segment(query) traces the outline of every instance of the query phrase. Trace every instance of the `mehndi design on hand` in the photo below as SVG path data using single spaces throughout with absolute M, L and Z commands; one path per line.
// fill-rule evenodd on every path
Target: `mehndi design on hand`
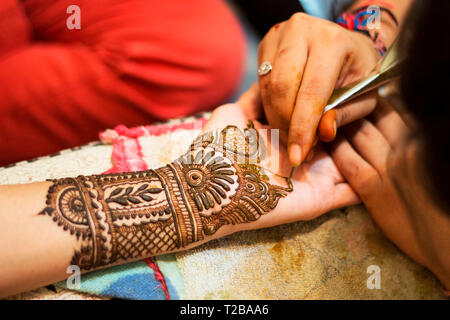
M 220 131 L 205 133 L 195 140 L 187 153 L 169 165 L 158 169 L 138 172 L 101 175 L 53 180 L 53 185 L 49 188 L 45 209 L 39 213 L 52 217 L 53 221 L 79 239 L 80 247 L 74 254 L 71 264 L 75 264 L 86 270 L 120 262 L 138 259 L 175 250 L 204 239 L 207 235 L 213 235 L 222 225 L 245 223 L 254 221 L 275 208 L 280 198 L 285 196 L 293 189 L 271 183 L 263 168 L 253 163 L 258 163 L 265 154 L 265 147 L 254 128 L 241 130 L 232 125 Z

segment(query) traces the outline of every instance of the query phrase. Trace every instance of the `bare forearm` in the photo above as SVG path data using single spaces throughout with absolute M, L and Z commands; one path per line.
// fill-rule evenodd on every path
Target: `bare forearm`
M 0 232 L 1 236 L 0 247 L 0 297 L 40 286 L 64 279 L 66 269 L 73 253 L 75 243 L 70 235 L 56 228 L 53 222 L 49 219 L 43 219 L 36 214 L 45 207 L 45 198 L 50 183 L 46 182 L 26 185 L 0 186 Z
M 5 235 L 0 245 L 0 275 L 0 297 L 65 279 L 68 265 L 76 265 L 86 271 L 189 248 L 239 230 L 235 225 L 255 221 L 275 208 L 279 199 L 287 194 L 291 189 L 270 183 L 259 166 L 244 163 L 249 149 L 242 131 L 232 127 L 227 131 L 240 146 L 240 150 L 248 150 L 241 156 L 234 146 L 223 149 L 223 141 L 206 139 L 191 147 L 190 151 L 173 163 L 162 168 L 141 172 L 60 179 L 49 182 L 26 185 L 0 187 L 0 227 Z

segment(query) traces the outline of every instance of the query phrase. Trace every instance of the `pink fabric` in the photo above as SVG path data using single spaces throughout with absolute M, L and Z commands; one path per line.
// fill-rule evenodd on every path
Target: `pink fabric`
M 137 138 L 127 138 L 123 139 L 119 139 L 114 143 L 112 157 L 114 166 L 104 173 L 114 173 L 136 171 L 142 171 L 148 169 L 147 165 L 144 161 L 142 156 L 141 147 Z
M 175 124 L 172 125 L 168 124 L 141 126 L 133 128 L 128 128 L 122 124 L 113 129 L 109 129 L 100 133 L 99 137 L 102 142 L 113 144 L 113 148 L 112 157 L 113 167 L 105 172 L 103 173 L 113 173 L 148 170 L 148 166 L 143 159 L 142 149 L 138 138 L 145 136 L 157 136 L 184 129 L 185 130 L 192 130 L 198 127 L 202 127 L 208 119 L 202 118 L 192 122 Z
M 164 276 L 159 268 L 155 257 L 151 257 L 143 260 L 146 262 L 150 268 L 154 271 L 155 275 L 155 279 L 160 282 L 161 282 L 161 287 L 165 293 L 165 298 L 166 300 L 170 300 L 170 295 L 167 286 Z

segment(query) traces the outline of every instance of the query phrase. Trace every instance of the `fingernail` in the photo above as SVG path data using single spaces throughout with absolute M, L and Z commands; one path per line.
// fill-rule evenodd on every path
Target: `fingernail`
M 292 168 L 293 167 L 299 166 L 301 162 L 302 158 L 302 154 L 300 146 L 297 144 L 291 144 L 289 148 L 289 157 Z
M 311 150 L 308 154 L 308 155 L 305 160 L 305 162 L 309 162 L 313 159 L 314 155 L 314 150 Z

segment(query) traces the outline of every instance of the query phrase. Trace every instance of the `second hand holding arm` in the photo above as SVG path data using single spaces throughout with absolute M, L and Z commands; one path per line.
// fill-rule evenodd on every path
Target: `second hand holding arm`
M 372 71 L 380 56 L 371 39 L 364 34 L 346 29 L 332 22 L 312 17 L 302 13 L 297 13 L 288 20 L 273 27 L 260 44 L 258 55 L 259 65 L 268 60 L 272 65 L 272 70 L 269 74 L 260 76 L 259 81 L 265 114 L 271 127 L 281 129 L 281 140 L 288 145 L 291 166 L 297 166 L 306 159 L 316 140 L 316 134 L 323 140 L 330 141 L 334 138 L 338 126 L 365 116 L 375 108 L 376 96 L 370 93 L 347 104 L 338 112 L 332 111 L 321 124 L 318 131 L 324 109 L 334 89 L 360 79 Z M 394 13 L 401 24 L 411 1 L 388 0 L 383 2 L 395 5 Z M 381 19 L 381 25 L 385 30 L 385 43 L 388 47 L 398 32 L 397 28 L 393 28 L 389 19 Z M 367 1 L 356 1 L 350 10 L 366 5 Z M 371 1 L 376 5 L 378 1 Z

